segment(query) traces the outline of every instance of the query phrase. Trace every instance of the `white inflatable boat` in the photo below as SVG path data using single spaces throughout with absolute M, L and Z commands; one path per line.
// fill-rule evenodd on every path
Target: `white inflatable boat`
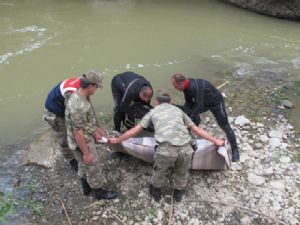
M 227 144 L 223 147 L 219 147 L 215 146 L 212 142 L 202 139 L 196 139 L 197 149 L 194 153 L 192 159 L 191 165 L 191 169 L 196 170 L 229 170 L 230 168 L 229 148 Z M 109 144 L 109 147 L 112 151 L 125 153 L 133 156 L 146 162 L 153 163 L 154 152 L 155 144 L 155 139 L 151 137 L 144 137 L 140 138 L 132 138 L 122 142 L 122 143 L 115 145 Z

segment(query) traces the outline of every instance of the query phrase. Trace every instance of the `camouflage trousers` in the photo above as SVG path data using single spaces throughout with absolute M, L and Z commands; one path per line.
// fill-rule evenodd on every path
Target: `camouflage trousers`
M 96 189 L 101 187 L 105 181 L 105 176 L 103 176 L 101 168 L 100 156 L 99 153 L 96 148 L 95 143 L 96 142 L 92 141 L 86 144 L 88 145 L 88 146 L 93 158 L 93 162 L 92 163 L 88 165 L 84 163 L 83 159 L 83 155 L 79 147 L 73 152 L 75 158 L 78 162 L 78 176 L 81 178 L 86 179 L 91 188 Z
M 154 187 L 162 187 L 162 185 L 166 183 L 167 179 L 166 175 L 167 176 L 169 168 L 173 168 L 173 186 L 175 189 L 182 190 L 186 187 L 188 181 L 189 175 L 189 170 L 191 166 L 191 159 L 193 151 L 190 144 L 182 146 L 177 146 L 171 145 L 167 143 L 161 143 L 157 148 L 154 157 L 154 164 L 152 177 L 151 182 Z
M 67 139 L 67 133 L 66 129 L 65 118 L 63 117 L 58 117 L 53 113 L 47 110 L 45 110 L 43 118 L 50 126 L 53 130 L 55 134 L 55 137 L 57 144 L 58 147 L 62 153 L 65 159 L 69 161 L 73 159 L 74 159 L 73 153 L 71 149 L 69 149 Z

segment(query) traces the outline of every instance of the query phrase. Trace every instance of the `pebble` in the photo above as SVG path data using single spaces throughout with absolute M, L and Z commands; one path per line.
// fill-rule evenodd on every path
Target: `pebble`
M 250 120 L 245 117 L 245 116 L 242 115 L 237 117 L 236 118 L 234 122 L 235 125 L 242 126 L 249 124 L 250 124 Z
M 285 190 L 285 184 L 279 181 L 271 181 L 270 184 L 270 186 L 274 189 L 282 191 Z
M 287 156 L 284 156 L 280 157 L 279 161 L 282 163 L 287 164 L 285 163 L 290 163 L 291 159 L 291 158 Z
M 265 143 L 269 142 L 269 137 L 265 135 L 260 135 L 259 139 L 260 139 L 261 142 Z
M 261 176 L 258 176 L 253 173 L 249 173 L 248 176 L 248 181 L 253 184 L 259 186 L 263 184 L 264 182 L 265 184 L 265 178 Z
M 274 171 L 272 167 L 267 168 L 263 169 L 262 174 L 266 176 L 269 176 L 273 174 L 274 172 Z
M 270 138 L 269 141 L 269 143 L 272 149 L 274 149 L 280 146 L 281 146 L 281 139 L 274 137 L 275 138 Z

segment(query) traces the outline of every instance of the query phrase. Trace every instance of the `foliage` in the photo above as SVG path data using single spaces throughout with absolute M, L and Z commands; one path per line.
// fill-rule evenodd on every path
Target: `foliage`
M 300 80 L 297 80 L 289 84 L 280 86 L 277 90 L 276 92 L 276 96 L 274 100 L 274 102 L 278 104 L 283 100 L 289 100 L 290 96 L 292 96 L 296 97 L 300 99 Z
M 27 208 L 31 209 L 34 213 L 41 214 L 43 207 L 42 203 L 37 201 L 32 200 L 31 197 L 24 198 L 20 198 L 22 199 L 16 197 L 16 193 L 19 189 L 23 189 L 24 188 L 28 191 L 28 195 L 32 194 L 36 189 L 38 185 L 30 180 L 28 184 L 24 186 L 21 186 L 0 196 L 0 222 L 6 222 L 6 217 L 10 215 L 13 215 L 17 213 L 17 208 L 21 207 L 22 208 Z
M 156 217 L 157 213 L 157 209 L 155 208 L 150 208 L 148 211 L 148 218 L 150 219 L 154 219 Z
M 294 154 L 292 160 L 292 162 L 300 162 L 300 153 L 296 154 Z
M 99 116 L 97 116 L 97 119 L 100 124 L 101 125 L 105 125 L 109 124 L 112 120 L 112 116 L 109 114 L 99 113 Z

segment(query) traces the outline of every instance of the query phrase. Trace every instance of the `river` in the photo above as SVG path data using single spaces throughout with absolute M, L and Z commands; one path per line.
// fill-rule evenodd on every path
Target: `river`
M 174 72 L 182 72 L 191 77 L 202 77 L 210 80 L 217 85 L 229 79 L 259 75 L 262 71 L 279 74 L 286 80 L 300 80 L 300 34 L 299 23 L 264 16 L 250 12 L 216 1 L 207 0 L 173 1 L 153 1 L 119 0 L 112 1 L 90 0 L 83 1 L 73 0 L 0 0 L 0 72 L 1 76 L 0 91 L 0 147 L 2 155 L 11 155 L 31 141 L 46 126 L 42 120 L 44 101 L 50 89 L 60 81 L 68 77 L 79 76 L 89 70 L 94 69 L 104 74 L 104 88 L 93 97 L 97 112 L 112 113 L 113 105 L 110 89 L 110 81 L 115 74 L 130 70 L 141 74 L 151 81 L 155 89 L 163 87 L 171 90 L 169 79 Z M 295 122 L 298 114 L 296 109 L 291 115 L 291 120 Z

